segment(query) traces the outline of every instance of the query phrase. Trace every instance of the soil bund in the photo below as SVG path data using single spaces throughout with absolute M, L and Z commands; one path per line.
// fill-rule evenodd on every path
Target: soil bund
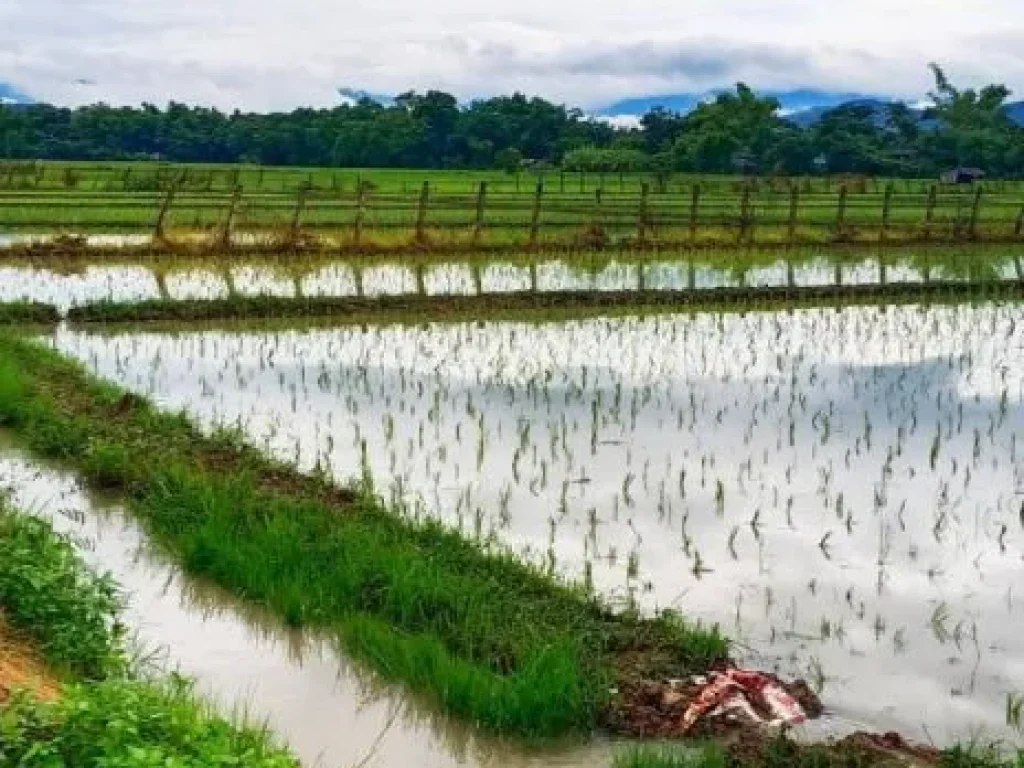
M 98 302 L 70 309 L 66 318 L 73 323 L 116 323 L 169 322 L 226 319 L 270 319 L 290 317 L 327 317 L 351 321 L 391 316 L 408 316 L 419 320 L 490 319 L 494 315 L 551 311 L 587 313 L 622 310 L 632 314 L 659 311 L 708 311 L 718 309 L 740 309 L 761 310 L 826 305 L 904 303 L 1012 299 L 1024 298 L 1024 282 L 940 282 L 905 284 L 745 288 L 720 288 L 679 291 L 597 291 L 517 292 L 468 296 L 434 296 L 412 295 L 369 298 L 345 297 L 242 297 L 202 300 L 152 300 L 137 302 Z

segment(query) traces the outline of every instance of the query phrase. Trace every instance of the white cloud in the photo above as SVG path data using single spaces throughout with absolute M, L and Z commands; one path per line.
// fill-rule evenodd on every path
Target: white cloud
M 338 103 L 337 86 L 351 86 L 382 93 L 437 87 L 467 97 L 519 90 L 590 108 L 625 96 L 707 90 L 742 79 L 760 88 L 817 87 L 919 98 L 930 85 L 926 62 L 936 58 L 947 65 L 955 81 L 974 85 L 996 79 L 1024 92 L 1024 4 L 1013 0 L 869 0 L 687 0 L 589 0 L 490 0 L 486 4 L 464 0 L 347 0 L 181 0 L 8 0 L 0 3 L 0 80 L 40 98 L 62 103 L 167 101 L 173 99 L 233 108 L 266 110 Z

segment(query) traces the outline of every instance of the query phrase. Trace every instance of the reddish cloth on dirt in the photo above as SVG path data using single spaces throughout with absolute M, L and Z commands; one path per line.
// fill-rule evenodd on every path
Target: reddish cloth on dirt
M 785 690 L 775 677 L 758 672 L 731 668 L 722 673 L 714 672 L 684 713 L 682 727 L 683 733 L 687 733 L 706 715 L 735 711 L 756 722 L 774 725 L 794 725 L 806 722 L 807 716 L 799 702 Z

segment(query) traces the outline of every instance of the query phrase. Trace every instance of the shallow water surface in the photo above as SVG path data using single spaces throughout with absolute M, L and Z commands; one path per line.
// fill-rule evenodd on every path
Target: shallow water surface
M 590 582 L 612 604 L 680 608 L 693 617 L 722 625 L 747 661 L 806 677 L 821 686 L 837 722 L 889 730 L 944 744 L 983 732 L 987 737 L 1020 738 L 1004 724 L 1006 695 L 1024 689 L 1021 575 L 1024 564 L 1024 305 L 985 304 L 976 306 L 865 308 L 603 319 L 543 324 L 469 323 L 259 332 L 93 335 L 60 329 L 53 343 L 107 377 L 204 423 L 240 426 L 253 442 L 307 470 L 320 465 L 342 480 L 359 474 L 366 460 L 381 492 L 407 505 L 409 515 L 439 517 L 472 537 L 493 539 L 555 572 Z
M 145 535 L 115 500 L 86 493 L 72 473 L 34 462 L 0 431 L 0 490 L 11 492 L 15 506 L 51 520 L 59 531 L 70 535 L 91 566 L 111 573 L 126 592 L 126 622 L 144 652 L 155 653 L 154 661 L 167 670 L 177 670 L 196 679 L 199 691 L 229 716 L 237 713 L 268 724 L 309 767 L 350 768 L 373 754 L 366 765 L 393 768 L 413 765 L 440 768 L 463 766 L 565 767 L 610 766 L 612 743 L 599 741 L 587 746 L 553 747 L 528 751 L 513 744 L 472 735 L 468 727 L 455 724 L 407 700 L 398 690 L 375 683 L 371 676 L 348 664 L 330 642 L 291 631 L 258 610 L 242 605 L 218 589 L 183 576 L 179 570 L 147 545 Z
M 921 268 L 906 257 L 888 256 L 884 266 L 878 255 L 865 254 L 857 261 L 835 261 L 835 253 L 788 265 L 784 258 L 762 265 L 740 270 L 734 262 L 738 255 L 704 256 L 692 265 L 683 255 L 672 258 L 656 255 L 645 263 L 611 260 L 572 260 L 538 257 L 534 263 L 492 262 L 474 266 L 468 261 L 436 262 L 389 260 L 365 264 L 341 260 L 307 264 L 271 263 L 188 263 L 156 269 L 142 264 L 94 265 L 68 272 L 14 264 L 0 264 L 0 301 L 30 300 L 52 304 L 65 311 L 75 306 L 103 301 L 125 302 L 159 298 L 207 300 L 232 296 L 281 296 L 373 297 L 424 294 L 429 296 L 498 294 L 530 290 L 555 294 L 566 291 L 655 291 L 704 290 L 740 287 L 783 287 L 791 280 L 796 287 L 875 284 L 884 281 L 909 285 L 926 281 Z M 992 280 L 1017 280 L 1019 265 L 1010 251 L 997 256 L 985 254 L 982 276 Z M 967 279 L 970 261 L 964 256 L 962 264 L 951 258 L 931 271 L 930 278 L 954 281 Z

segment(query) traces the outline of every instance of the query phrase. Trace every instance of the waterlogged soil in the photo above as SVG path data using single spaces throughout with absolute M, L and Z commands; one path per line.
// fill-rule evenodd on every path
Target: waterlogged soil
M 267 723 L 307 766 L 343 767 L 362 764 L 390 767 L 414 765 L 431 768 L 505 766 L 525 768 L 609 766 L 617 744 L 602 739 L 589 744 L 553 744 L 535 748 L 482 737 L 420 705 L 404 691 L 382 685 L 366 671 L 349 663 L 329 640 L 289 630 L 269 616 L 234 599 L 209 584 L 184 577 L 174 564 L 150 547 L 142 531 L 113 497 L 87 492 L 73 473 L 34 461 L 4 433 L 0 431 L 0 489 L 12 493 L 12 505 L 51 520 L 57 530 L 70 536 L 91 567 L 111 572 L 124 591 L 127 604 L 125 621 L 143 658 L 163 671 L 178 671 L 197 680 L 197 689 L 223 712 Z M 8 677 L 8 664 L 0 664 L 0 686 L 10 679 L 17 683 L 34 675 L 30 651 L 13 656 L 17 666 Z M 10 647 L 0 626 L 0 659 L 6 659 Z M 52 687 L 44 687 L 44 696 L 56 693 Z
M 722 625 L 744 663 L 810 681 L 827 706 L 814 735 L 897 730 L 913 741 L 945 745 L 982 736 L 1019 744 L 1021 736 L 1005 723 L 1007 695 L 1020 690 L 1024 672 L 1019 583 L 1024 542 L 1024 307 L 1016 303 L 975 306 L 862 308 L 764 313 L 591 319 L 548 324 L 470 323 L 257 332 L 132 333 L 99 335 L 60 329 L 53 343 L 103 375 L 170 408 L 187 410 L 202 423 L 241 427 L 253 443 L 306 470 L 318 467 L 343 480 L 369 469 L 382 493 L 406 504 L 410 516 L 437 516 L 472 537 L 491 537 L 558 574 L 590 582 L 612 604 L 680 608 L 689 616 Z

